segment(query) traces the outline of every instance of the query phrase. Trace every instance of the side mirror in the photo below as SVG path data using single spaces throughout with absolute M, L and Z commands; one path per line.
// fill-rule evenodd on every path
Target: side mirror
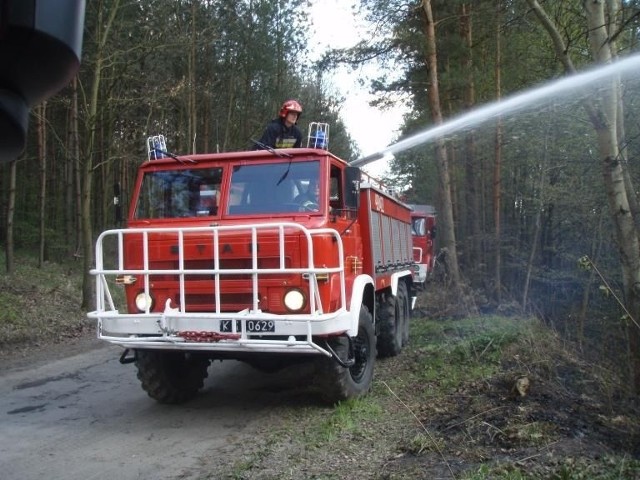
M 360 194 L 360 189 L 361 171 L 359 167 L 348 166 L 346 169 L 345 204 L 346 208 L 356 210 L 359 208 Z
M 67 85 L 76 73 L 80 63 L 85 7 L 85 0 L 0 0 L 0 161 L 14 161 L 25 147 L 27 131 L 29 108 L 51 96 Z

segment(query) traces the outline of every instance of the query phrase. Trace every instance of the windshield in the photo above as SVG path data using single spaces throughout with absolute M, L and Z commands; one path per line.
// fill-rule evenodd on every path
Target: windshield
M 319 212 L 319 183 L 320 161 L 308 161 L 306 162 L 290 162 L 263 164 L 253 164 L 237 165 L 233 167 L 230 189 L 230 196 L 228 206 L 228 213 L 232 215 L 274 213 Z
M 223 169 L 219 167 L 212 168 L 188 169 L 149 172 L 144 175 L 142 186 L 135 213 L 135 219 L 152 219 L 182 217 L 214 216 L 218 214 L 220 187 Z
M 415 236 L 425 236 L 426 234 L 426 220 L 425 218 L 415 217 L 416 218 L 412 218 L 412 235 Z

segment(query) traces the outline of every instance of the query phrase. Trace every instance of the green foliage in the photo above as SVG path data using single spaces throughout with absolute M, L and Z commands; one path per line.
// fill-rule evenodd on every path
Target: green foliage
M 96 232 L 113 226 L 113 183 L 121 183 L 123 192 L 122 202 L 126 208 L 138 165 L 146 159 L 146 136 L 162 133 L 167 137 L 169 150 L 176 153 L 228 151 L 252 148 L 251 140 L 260 136 L 267 122 L 276 116 L 283 101 L 289 98 L 299 98 L 305 110 L 300 126 L 305 135 L 309 121 L 322 121 L 331 123 L 332 151 L 346 159 L 356 156 L 353 143 L 339 115 L 342 100 L 328 93 L 322 82 L 322 71 L 308 62 L 308 38 L 311 31 L 309 1 L 275 0 L 240 1 L 160 0 L 138 2 L 105 0 L 87 3 L 81 68 L 78 77 L 78 111 L 79 165 L 74 165 L 71 122 L 74 93 L 69 87 L 47 102 L 47 154 L 46 225 L 52 255 L 58 255 L 65 244 L 67 251 L 76 251 L 77 245 L 70 245 L 79 226 L 77 170 L 88 160 L 94 166 L 91 217 Z M 17 248 L 37 246 L 39 242 L 38 205 L 39 178 L 34 167 L 37 163 L 37 129 L 31 127 L 24 159 L 18 162 L 15 216 L 15 238 Z M 8 164 L 0 166 L 0 202 L 4 207 L 8 192 Z M 0 217 L 0 237 L 4 238 L 6 219 L 3 208 Z M 116 17 L 110 30 L 106 31 L 107 20 L 112 13 Z M 91 104 L 94 85 L 97 89 L 96 105 Z M 90 143 L 92 132 L 97 132 L 94 143 Z
M 601 317 L 618 318 L 621 310 L 613 294 L 622 299 L 619 248 L 613 237 L 615 212 L 609 211 L 597 138 L 585 101 L 599 103 L 607 83 L 593 83 L 587 88 L 533 97 L 534 90 L 566 75 L 550 37 L 525 0 L 502 2 L 431 2 L 436 29 L 439 99 L 445 125 L 498 100 L 502 103 L 519 95 L 530 102 L 519 109 L 480 116 L 442 135 L 446 145 L 450 185 L 440 185 L 441 167 L 436 164 L 433 140 L 395 154 L 388 183 L 404 192 L 407 203 L 433 204 L 441 211 L 440 198 L 443 187 L 451 190 L 458 255 L 464 279 L 488 299 L 486 307 L 499 309 L 498 301 L 524 301 L 523 291 L 528 291 L 524 306 L 555 322 L 559 329 L 575 339 L 573 318 L 579 317 L 581 333 L 585 331 L 599 344 Z M 370 84 L 384 106 L 389 98 L 403 98 L 411 107 L 399 132 L 399 139 L 427 132 L 434 126 L 428 95 L 433 92 L 427 76 L 425 18 L 421 7 L 402 1 L 361 0 L 361 12 L 376 26 L 378 36 L 341 55 L 354 64 L 373 57 L 386 69 Z M 540 2 L 560 32 L 561 41 L 567 46 L 567 56 L 580 72 L 592 66 L 584 8 L 577 2 Z M 632 73 L 622 78 L 621 103 L 625 122 L 620 157 L 634 185 L 640 181 L 640 171 L 637 162 L 623 160 L 636 158 L 640 152 L 638 116 L 640 84 Z M 631 55 L 638 50 L 635 21 L 629 21 L 619 30 L 619 56 Z M 612 288 L 600 288 L 605 295 L 598 295 L 599 283 L 576 263 L 585 254 L 591 258 Z M 636 18 L 638 2 L 621 2 L 620 18 Z M 464 20 L 469 18 L 470 43 L 464 38 Z M 500 284 L 497 289 L 496 261 L 500 259 Z M 496 222 L 500 220 L 500 233 L 496 238 Z M 495 205 L 495 194 L 501 195 L 499 205 Z M 440 217 L 440 232 L 447 228 Z M 588 311 L 595 319 L 585 318 Z M 498 152 L 501 163 L 497 172 Z
M 351 399 L 341 402 L 335 406 L 334 410 L 329 414 L 319 423 L 305 430 L 304 434 L 306 439 L 310 444 L 318 446 L 329 443 L 339 437 L 344 436 L 353 436 L 358 437 L 370 422 L 377 417 L 383 414 L 383 410 L 379 403 L 370 397 L 363 397 L 361 398 Z
M 0 325 L 2 329 L 0 336 L 5 338 L 9 341 L 14 340 L 15 337 L 21 338 L 22 334 L 12 334 L 11 332 L 26 328 L 28 323 L 28 319 L 21 315 L 20 310 L 15 302 L 15 297 L 5 292 L 0 292 L 0 304 L 2 307 L 0 310 Z
M 419 322 L 412 333 L 417 342 L 424 345 L 419 351 L 420 355 L 416 359 L 413 369 L 416 381 L 428 385 L 434 391 L 443 392 L 455 390 L 460 383 L 479 378 L 488 379 L 500 369 L 500 361 L 506 347 L 533 335 L 538 328 L 537 321 L 520 319 L 517 323 L 503 317 L 484 317 L 480 319 L 472 318 L 459 321 L 435 322 Z

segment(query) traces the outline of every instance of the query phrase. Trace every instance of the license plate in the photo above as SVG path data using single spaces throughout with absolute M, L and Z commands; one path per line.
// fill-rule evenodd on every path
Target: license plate
M 246 331 L 252 333 L 275 332 L 275 325 L 274 321 L 270 320 L 245 320 L 246 327 Z M 220 320 L 220 331 L 223 333 L 232 333 L 232 320 Z M 241 333 L 241 321 L 236 319 L 236 333 Z

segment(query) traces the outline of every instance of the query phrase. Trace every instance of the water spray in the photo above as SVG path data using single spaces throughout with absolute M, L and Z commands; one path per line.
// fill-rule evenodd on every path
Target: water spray
M 472 110 L 447 122 L 401 140 L 377 152 L 350 162 L 351 165 L 361 167 L 378 160 L 391 159 L 398 153 L 460 130 L 478 126 L 489 120 L 521 111 L 527 107 L 542 102 L 548 97 L 562 93 L 579 91 L 580 88 L 611 77 L 616 74 L 620 74 L 640 69 L 640 55 L 634 55 L 614 63 L 563 78 L 536 88 Z

